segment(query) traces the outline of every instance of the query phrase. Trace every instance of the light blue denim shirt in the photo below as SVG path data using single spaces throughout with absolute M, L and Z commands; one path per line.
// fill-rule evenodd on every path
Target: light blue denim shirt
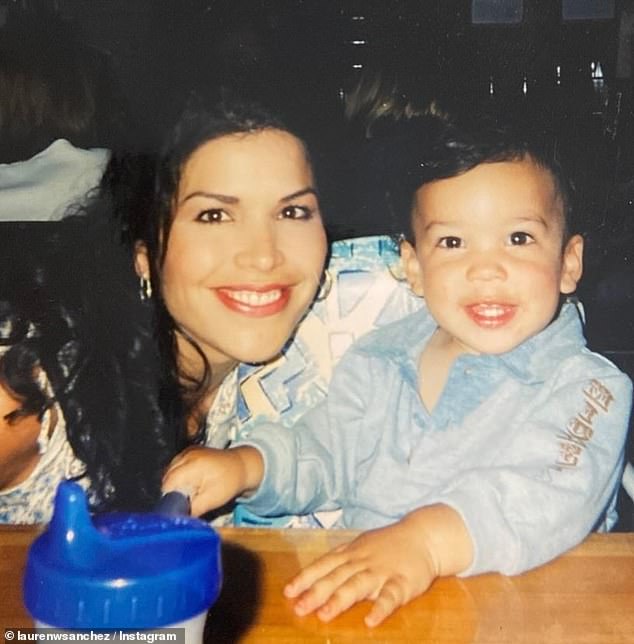
M 460 355 L 452 365 L 444 391 L 430 414 L 420 400 L 417 370 L 419 356 L 437 326 L 425 309 L 366 335 L 344 355 L 335 370 L 326 401 L 289 429 L 268 422 L 255 427 L 243 443 L 259 448 L 265 460 L 265 479 L 254 496 L 242 500 L 250 511 L 259 515 L 298 514 L 343 507 L 341 525 L 362 530 L 390 524 L 416 508 L 442 502 L 460 513 L 474 542 L 474 560 L 465 575 L 491 571 L 514 574 L 544 563 L 580 542 L 592 529 L 608 530 L 616 520 L 614 505 L 622 471 L 624 445 L 633 392 L 630 379 L 606 359 L 587 350 L 576 306 L 567 302 L 553 324 L 512 351 L 502 355 Z

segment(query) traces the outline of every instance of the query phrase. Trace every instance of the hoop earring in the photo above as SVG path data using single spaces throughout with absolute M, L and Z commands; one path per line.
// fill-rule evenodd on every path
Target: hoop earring
M 330 292 L 332 288 L 333 280 L 331 275 L 328 269 L 326 269 L 323 274 L 320 283 L 319 289 L 316 297 L 316 301 L 322 301 L 326 299 Z
M 152 287 L 151 283 L 150 278 L 145 276 L 141 276 L 139 283 L 139 296 L 141 301 L 145 301 L 149 300 L 152 296 Z

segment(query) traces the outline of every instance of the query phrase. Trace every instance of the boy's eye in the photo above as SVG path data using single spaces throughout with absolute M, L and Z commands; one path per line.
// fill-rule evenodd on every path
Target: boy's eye
M 437 242 L 439 247 L 451 249 L 460 248 L 463 246 L 463 242 L 461 238 L 453 236 L 449 236 L 443 237 Z
M 202 211 L 197 215 L 196 220 L 201 222 L 210 223 L 218 223 L 228 221 L 230 220 L 230 216 L 224 210 L 218 209 L 210 209 Z
M 280 219 L 295 219 L 293 220 L 310 219 L 313 215 L 312 209 L 306 206 L 290 205 L 283 208 L 280 214 Z
M 517 246 L 522 245 L 526 245 L 532 243 L 534 240 L 533 236 L 528 233 L 520 231 L 517 231 L 510 234 L 509 239 L 511 245 Z

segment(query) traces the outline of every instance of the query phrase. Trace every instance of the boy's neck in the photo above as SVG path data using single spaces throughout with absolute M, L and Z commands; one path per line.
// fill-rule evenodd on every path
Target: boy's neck
M 443 391 L 452 365 L 457 357 L 465 352 L 464 348 L 460 347 L 451 336 L 441 328 L 437 328 L 421 353 L 418 365 L 418 372 L 419 392 L 421 399 L 427 410 L 431 413 L 436 405 Z

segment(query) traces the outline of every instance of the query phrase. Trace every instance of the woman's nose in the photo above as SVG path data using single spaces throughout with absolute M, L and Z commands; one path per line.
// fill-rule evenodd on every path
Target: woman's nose
M 251 232 L 239 249 L 235 257 L 236 264 L 241 268 L 250 269 L 267 272 L 272 270 L 283 262 L 283 255 L 279 247 L 274 231 L 260 228 Z

